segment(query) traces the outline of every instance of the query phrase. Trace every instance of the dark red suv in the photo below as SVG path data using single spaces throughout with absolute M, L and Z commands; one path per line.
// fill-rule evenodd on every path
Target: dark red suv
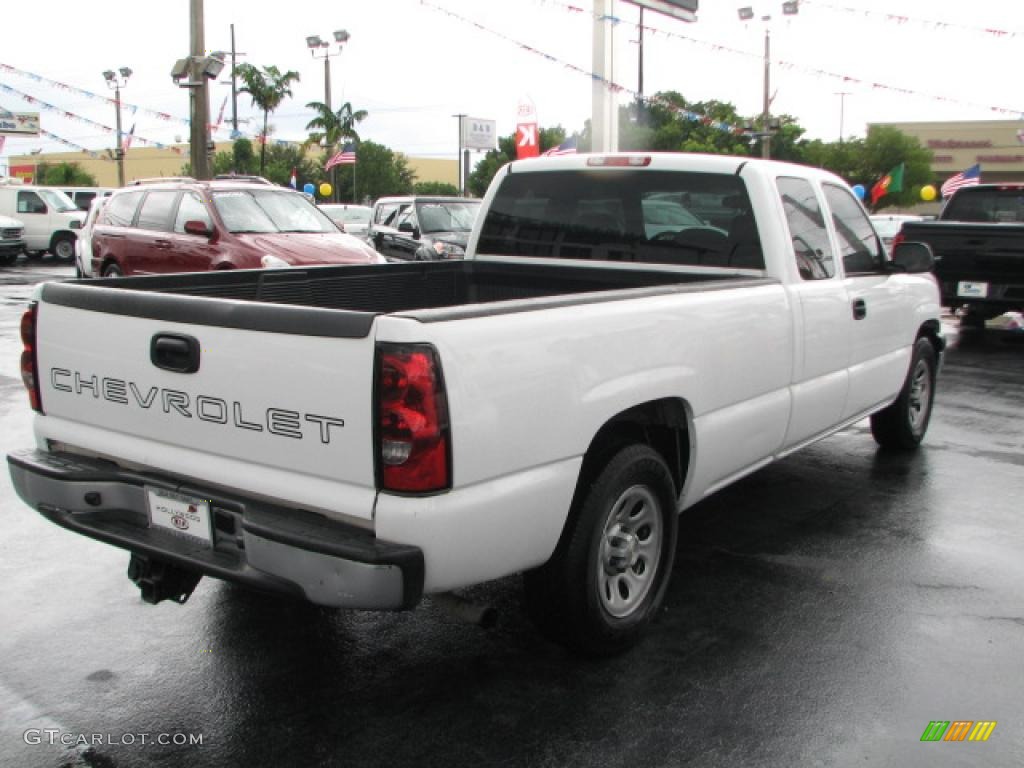
M 92 274 L 109 276 L 198 271 L 217 269 L 382 263 L 386 261 L 367 244 L 343 232 L 301 193 L 260 180 L 198 181 L 186 178 L 140 181 L 114 192 L 92 234 Z

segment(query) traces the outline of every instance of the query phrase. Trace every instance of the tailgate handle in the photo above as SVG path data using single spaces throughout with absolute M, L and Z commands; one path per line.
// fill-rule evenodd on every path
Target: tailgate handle
M 200 364 L 200 346 L 198 340 L 190 336 L 179 334 L 160 333 L 153 336 L 151 343 L 151 361 L 155 366 L 164 370 L 181 373 L 193 373 L 199 370 Z

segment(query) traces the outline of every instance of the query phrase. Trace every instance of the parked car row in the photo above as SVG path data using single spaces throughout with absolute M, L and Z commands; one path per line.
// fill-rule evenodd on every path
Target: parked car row
M 15 223 L 0 223 L 5 232 L 3 239 L 5 244 L 0 247 L 5 262 L 14 261 L 21 249 L 34 256 L 48 250 L 57 258 L 69 261 L 74 257 L 77 232 L 81 229 L 85 215 L 65 193 L 55 188 L 23 184 L 13 179 L 0 179 L 0 217 Z M 21 248 L 15 249 L 14 242 L 17 238 L 13 230 L 20 226 L 22 243 Z

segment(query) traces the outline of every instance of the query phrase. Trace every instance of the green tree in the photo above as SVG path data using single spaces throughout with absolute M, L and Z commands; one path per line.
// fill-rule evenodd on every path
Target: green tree
M 338 166 L 337 183 L 340 199 L 353 202 L 385 196 L 411 194 L 415 180 L 415 173 L 409 168 L 405 157 L 380 144 L 367 140 L 360 143 L 357 148 L 357 164 Z M 327 178 L 322 169 L 324 160 L 319 166 L 321 179 Z M 356 186 L 353 191 L 353 180 Z
M 263 112 L 263 124 L 260 160 L 260 174 L 265 176 L 266 154 L 269 115 L 281 104 L 285 97 L 292 97 L 290 83 L 300 81 L 300 75 L 294 71 L 282 72 L 274 65 L 266 66 L 260 69 L 250 64 L 241 64 L 236 69 L 236 73 L 244 85 L 239 91 L 250 95 L 253 104 Z
M 306 156 L 305 148 L 302 144 L 273 142 L 267 146 L 265 177 L 272 182 L 284 186 L 289 186 L 292 169 L 296 170 L 297 189 L 301 190 L 308 181 L 317 184 L 317 180 L 322 178 L 322 167 L 319 162 Z
M 415 182 L 413 186 L 413 193 L 417 195 L 446 196 L 457 196 L 459 192 L 457 187 L 453 184 L 445 182 L 431 181 L 426 181 L 422 182 Z
M 864 156 L 863 176 L 853 183 L 862 183 L 869 196 L 872 186 L 887 173 L 902 162 L 905 166 L 901 191 L 891 191 L 879 200 L 876 210 L 888 207 L 907 207 L 919 202 L 921 186 L 934 182 L 934 175 L 931 170 L 932 152 L 922 146 L 917 138 L 909 136 L 891 126 L 872 126 L 863 144 Z
M 322 102 L 311 102 L 306 105 L 317 114 L 307 123 L 306 130 L 312 130 L 305 144 L 323 147 L 328 159 L 336 153 L 336 147 L 343 141 L 350 140 L 358 146 L 359 136 L 355 126 L 370 114 L 365 110 L 353 110 L 351 103 L 346 101 L 335 113 L 331 110 L 330 106 Z M 337 165 L 331 169 L 334 189 L 333 199 L 338 200 Z
M 97 187 L 97 181 L 95 177 L 82 169 L 77 162 L 65 162 L 53 164 L 43 162 L 38 164 L 36 170 L 37 184 L 56 186 L 79 187 Z

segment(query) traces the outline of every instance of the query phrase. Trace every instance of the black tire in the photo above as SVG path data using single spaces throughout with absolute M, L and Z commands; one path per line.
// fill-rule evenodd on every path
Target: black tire
M 937 359 L 935 348 L 929 339 L 923 337 L 916 340 L 909 370 L 900 395 L 891 405 L 871 416 L 871 429 L 873 437 L 880 446 L 902 450 L 912 450 L 917 448 L 923 440 L 929 424 L 934 402 Z
M 103 268 L 103 276 L 107 278 L 115 278 L 123 276 L 123 272 L 119 266 L 115 263 L 110 263 Z
M 646 445 L 633 444 L 616 451 L 589 483 L 578 488 L 567 526 L 551 559 L 543 566 L 523 576 L 528 613 L 544 634 L 583 656 L 605 657 L 623 652 L 639 640 L 646 625 L 655 617 L 664 597 L 674 562 L 678 525 L 675 491 L 670 471 L 659 454 Z
M 63 261 L 72 261 L 75 257 L 75 236 L 68 234 L 62 234 L 54 237 L 50 247 L 51 252 L 56 259 Z

